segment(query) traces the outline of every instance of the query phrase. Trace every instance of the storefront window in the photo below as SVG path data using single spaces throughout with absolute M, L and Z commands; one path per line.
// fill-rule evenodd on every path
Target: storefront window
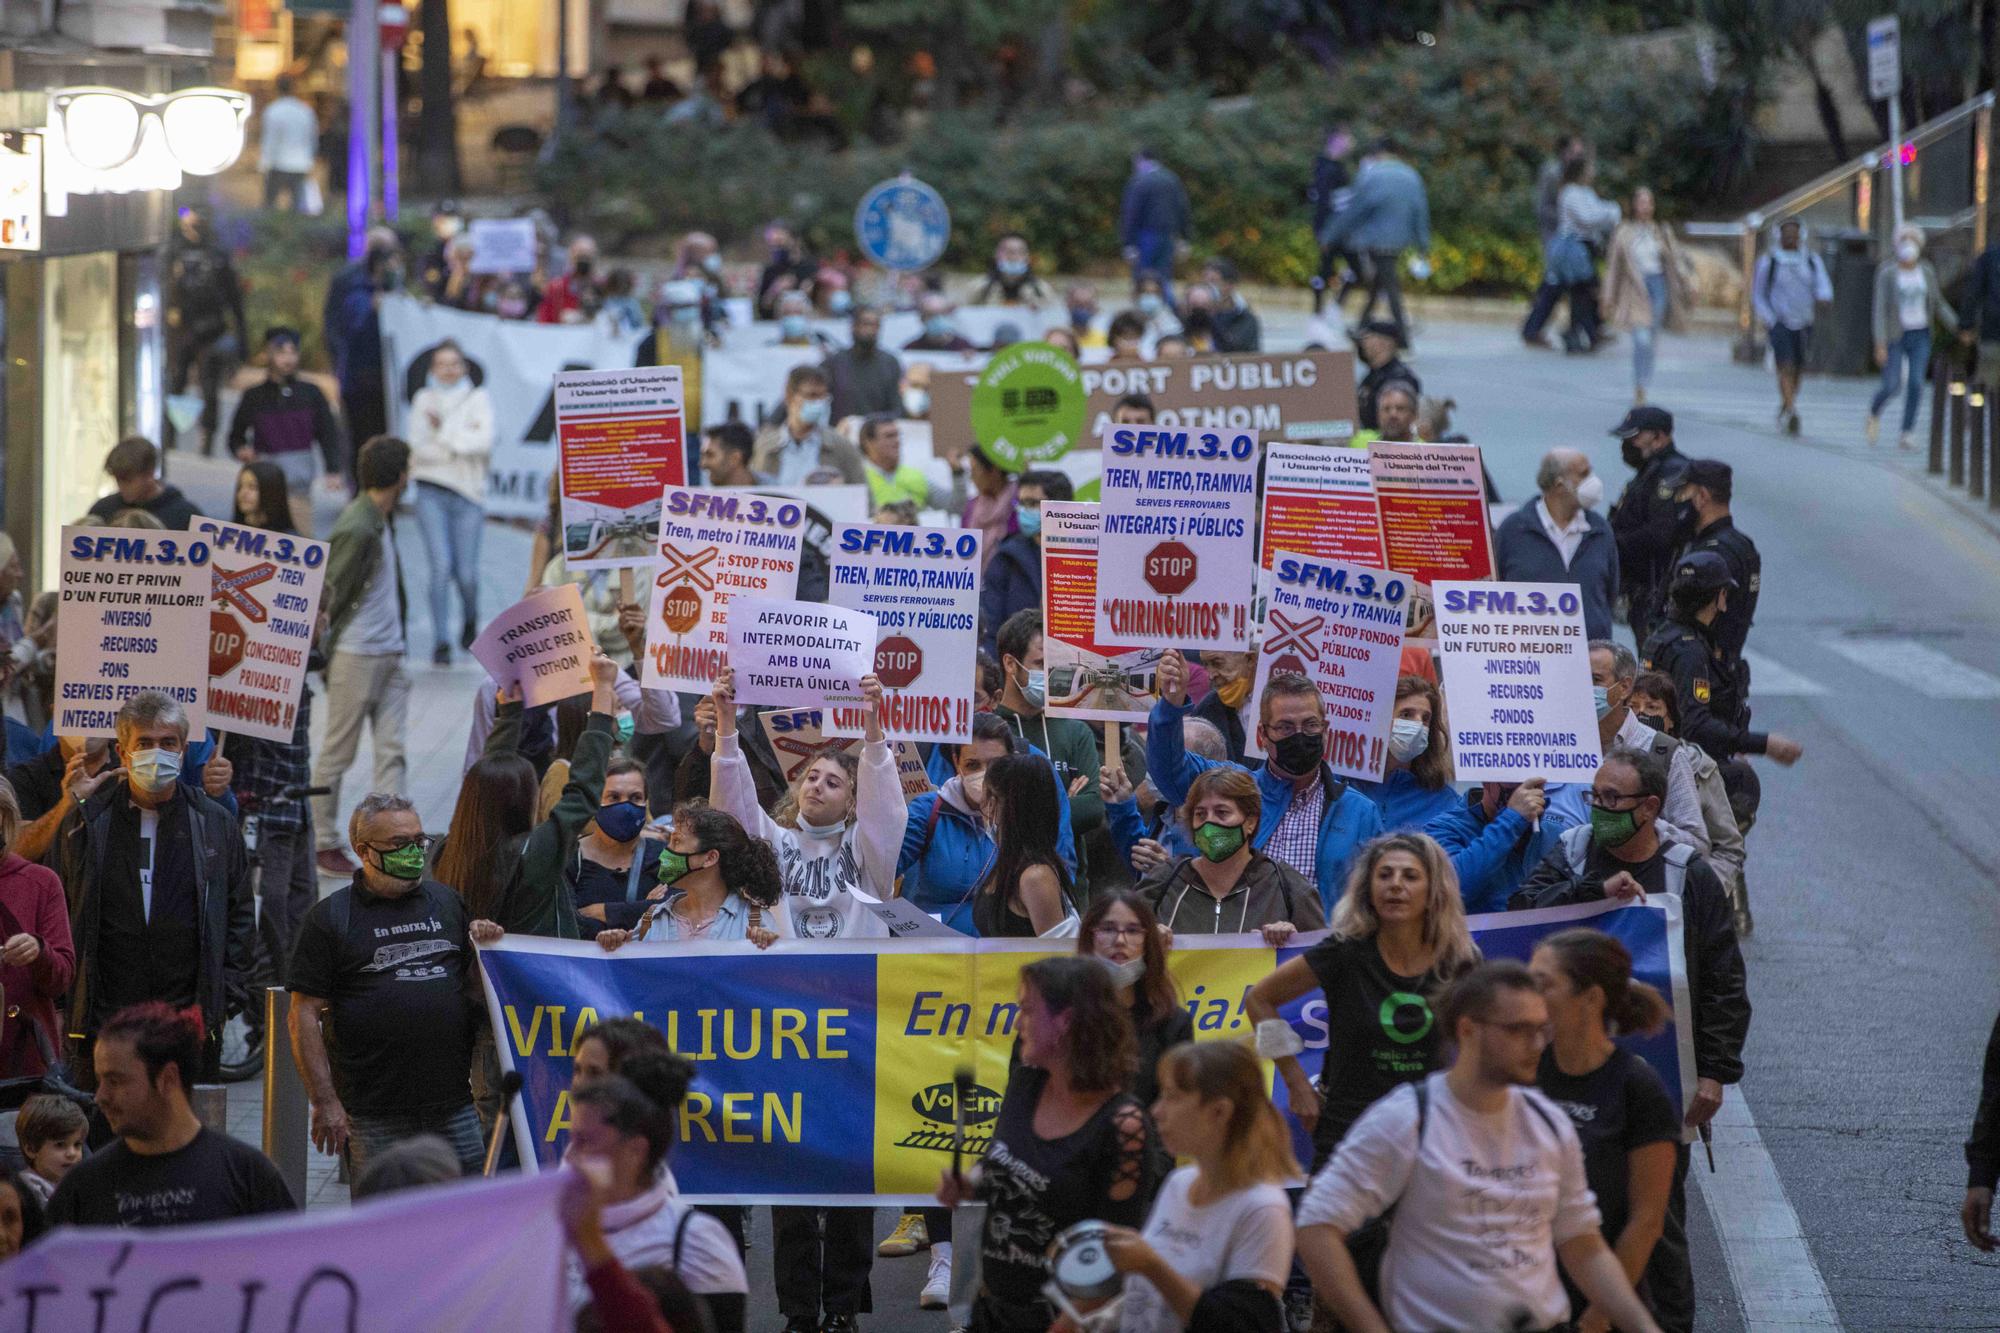
M 61 526 L 78 520 L 110 484 L 102 469 L 104 457 L 119 435 L 117 256 L 112 251 L 44 260 L 42 497 L 39 569 L 57 569 Z

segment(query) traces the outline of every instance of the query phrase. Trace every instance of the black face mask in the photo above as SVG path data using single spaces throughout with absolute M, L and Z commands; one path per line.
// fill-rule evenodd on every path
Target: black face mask
M 1299 732 L 1281 739 L 1271 748 L 1270 753 L 1278 768 L 1291 775 L 1302 776 L 1316 771 L 1324 755 L 1325 735 Z
M 1692 501 L 1678 501 L 1675 508 L 1675 532 L 1678 539 L 1685 541 L 1694 537 L 1699 525 L 1698 514 Z
M 856 350 L 864 352 L 871 352 L 876 348 L 878 340 L 876 336 L 865 336 L 855 335 L 853 339 L 853 345 Z
M 1645 458 L 1635 441 L 1630 437 L 1621 442 L 1621 456 L 1626 465 L 1636 471 L 1644 466 Z

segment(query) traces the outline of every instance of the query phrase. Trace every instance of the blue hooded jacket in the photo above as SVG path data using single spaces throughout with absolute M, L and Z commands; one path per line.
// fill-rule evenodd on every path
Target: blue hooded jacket
M 1371 799 L 1377 805 L 1386 832 L 1424 831 L 1432 820 L 1458 807 L 1460 800 L 1458 792 L 1449 784 L 1434 790 L 1424 789 L 1409 769 L 1397 769 L 1381 782 L 1353 781 L 1352 788 Z
M 976 938 L 972 907 L 973 892 L 990 867 L 997 849 L 989 831 L 970 814 L 956 775 L 937 790 L 917 796 L 909 804 L 909 815 L 897 868 L 902 880 L 901 895 L 923 911 L 939 915 L 948 927 Z M 1066 868 L 1074 876 L 1074 844 L 1068 798 L 1059 787 L 1059 819 L 1056 846 Z
M 1530 873 L 1559 844 L 1563 832 L 1590 819 L 1580 784 L 1553 784 L 1546 788 L 1548 802 L 1541 816 L 1539 831 L 1532 831 L 1528 821 L 1511 809 L 1503 807 L 1490 822 L 1484 818 L 1481 790 L 1476 786 L 1464 799 L 1426 825 L 1423 831 L 1436 840 L 1450 857 L 1459 881 L 1461 899 L 1468 914 L 1506 911 L 1508 901 Z

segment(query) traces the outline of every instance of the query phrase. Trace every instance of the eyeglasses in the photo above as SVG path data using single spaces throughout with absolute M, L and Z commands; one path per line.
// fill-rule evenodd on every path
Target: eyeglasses
M 1497 1029 L 1516 1041 L 1534 1040 L 1539 1044 L 1547 1044 L 1553 1037 L 1553 1023 L 1525 1021 L 1505 1023 L 1474 1019 L 1482 1026 Z
M 380 853 L 386 854 L 417 847 L 428 851 L 439 840 L 435 835 L 425 834 L 418 834 L 404 838 L 392 840 L 386 844 L 372 843 L 366 844 Z
M 1585 793 L 1586 802 L 1592 807 L 1614 811 L 1622 811 L 1631 809 L 1640 801 L 1644 799 L 1644 793 L 1629 794 L 1615 791 L 1591 789 Z
M 119 89 L 93 86 L 62 90 L 52 96 L 52 107 L 63 134 L 65 149 L 82 167 L 106 172 L 130 162 L 141 149 L 147 118 L 157 119 L 169 151 L 184 172 L 211 176 L 229 166 L 240 154 L 251 101 L 247 94 L 224 88 L 193 88 L 156 97 L 129 93 Z
M 1115 943 L 1125 939 L 1142 940 L 1146 932 L 1145 927 L 1138 925 L 1125 926 L 1101 925 L 1093 929 L 1093 936 L 1099 943 Z
M 1296 734 L 1315 736 L 1324 736 L 1327 727 L 1322 720 L 1315 719 L 1302 723 L 1283 722 L 1270 725 L 1265 729 L 1273 739 L 1280 740 L 1286 739 Z

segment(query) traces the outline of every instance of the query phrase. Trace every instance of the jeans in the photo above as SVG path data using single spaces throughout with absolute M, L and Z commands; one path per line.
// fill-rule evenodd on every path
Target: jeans
M 404 794 L 407 770 L 404 741 L 411 684 L 400 654 L 362 655 L 336 650 L 326 670 L 327 726 L 312 774 L 312 786 L 329 788 L 327 795 L 312 797 L 311 812 L 320 851 L 342 847 L 347 824 L 339 815 L 341 779 L 356 757 L 364 722 L 371 728 L 374 762 L 373 791 Z
M 206 325 L 182 331 L 169 340 L 168 394 L 184 393 L 190 373 L 196 374 L 202 406 L 197 422 L 204 456 L 210 455 L 218 426 L 220 393 L 228 363 L 242 353 L 235 338 L 221 325 Z M 162 439 L 168 447 L 174 447 L 179 433 L 168 418 L 164 423 Z
M 1156 230 L 1142 230 L 1134 235 L 1132 248 L 1137 253 L 1130 266 L 1134 285 L 1145 275 L 1155 276 L 1161 282 L 1163 297 L 1169 306 L 1173 305 L 1172 281 L 1175 252 L 1175 238 L 1170 232 Z
M 309 816 L 299 827 L 281 832 L 260 832 L 258 851 L 260 862 L 259 895 L 261 913 L 269 923 L 267 937 L 277 950 L 271 961 L 273 980 L 282 985 L 287 972 L 291 950 L 304 917 L 318 899 L 318 876 L 312 823 Z M 261 1004 L 261 995 L 254 998 Z
M 1927 328 L 1907 330 L 1888 345 L 1879 387 L 1871 399 L 1870 415 L 1876 418 L 1901 387 L 1905 390 L 1901 429 L 1905 434 L 1913 430 L 1917 418 L 1931 345 L 1931 331 Z
M 480 546 L 484 519 L 483 506 L 449 488 L 420 480 L 415 483 L 415 507 L 430 569 L 429 602 L 435 644 L 449 645 L 455 636 L 451 633 L 449 618 L 451 587 L 456 583 L 463 612 L 462 626 L 473 634 L 477 632 Z
M 855 1315 L 872 1311 L 870 1279 L 874 1250 L 873 1209 L 866 1207 L 827 1207 L 773 1205 L 771 1209 L 773 1236 L 773 1266 L 780 1311 L 787 1319 L 817 1319 L 824 1315 Z
M 1650 385 L 1655 367 L 1657 337 L 1666 316 L 1668 301 L 1667 281 L 1664 273 L 1647 275 L 1643 278 L 1652 314 L 1651 324 L 1631 329 L 1634 385 L 1643 390 Z
M 484 1150 L 477 1112 L 469 1102 L 453 1110 L 372 1115 L 351 1111 L 348 1142 L 343 1152 L 350 1186 L 360 1183 L 369 1162 L 397 1144 L 428 1133 L 445 1139 L 458 1159 L 463 1175 L 476 1176 L 483 1170 Z
M 274 210 L 281 195 L 285 198 L 285 210 L 296 213 L 303 211 L 303 196 L 307 173 L 271 170 L 266 172 L 264 178 L 263 205 L 266 210 Z
M 1378 302 L 1387 301 L 1391 319 L 1398 331 L 1398 343 L 1407 346 L 1409 329 L 1400 288 L 1399 251 L 1371 250 L 1368 254 L 1368 296 L 1358 320 L 1363 325 L 1373 318 Z

